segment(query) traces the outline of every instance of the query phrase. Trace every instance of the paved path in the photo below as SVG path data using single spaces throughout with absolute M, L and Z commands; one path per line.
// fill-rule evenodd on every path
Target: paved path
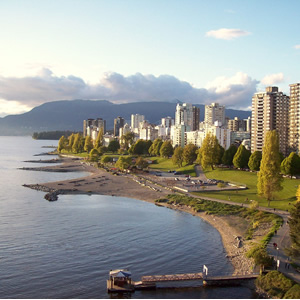
M 269 242 L 267 246 L 267 250 L 269 254 L 275 257 L 275 259 L 280 261 L 278 270 L 287 276 L 295 281 L 300 284 L 300 273 L 298 272 L 290 265 L 288 256 L 284 252 L 285 248 L 289 247 L 291 243 L 289 232 L 288 217 L 290 216 L 289 212 L 280 210 L 275 210 L 271 208 L 259 207 L 258 209 L 262 211 L 269 212 L 279 215 L 283 218 L 283 224 Z M 223 200 L 207 197 L 193 195 L 189 194 L 189 196 L 196 197 L 207 200 L 228 204 L 232 205 L 236 205 L 244 207 L 249 207 L 250 205 Z M 202 180 L 206 180 L 206 177 L 200 166 L 196 166 L 195 168 L 197 176 L 203 178 Z M 276 249 L 273 245 L 273 242 L 277 244 Z

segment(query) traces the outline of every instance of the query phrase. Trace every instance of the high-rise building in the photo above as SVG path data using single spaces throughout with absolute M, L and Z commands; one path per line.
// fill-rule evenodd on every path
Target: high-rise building
M 196 107 L 189 103 L 185 103 L 181 104 L 177 104 L 176 108 L 175 117 L 175 125 L 184 125 L 188 126 L 192 130 L 197 130 L 199 129 L 200 115 L 200 108 Z
M 235 119 L 229 119 L 227 123 L 227 128 L 231 130 L 232 131 L 246 131 L 247 123 L 246 123 L 247 121 L 246 120 L 242 120 L 237 117 L 233 118 Z
M 124 126 L 125 122 L 124 118 L 123 118 L 119 116 L 115 119 L 114 120 L 114 135 L 115 137 L 119 137 L 120 128 L 122 128 Z
M 290 84 L 290 99 L 289 120 L 289 151 L 292 152 L 300 153 L 300 83 L 296 83 L 294 84 Z
M 132 114 L 131 117 L 131 127 L 132 131 L 138 133 L 139 125 L 139 124 L 145 120 L 145 116 L 144 115 L 136 114 Z
M 101 128 L 103 131 L 103 135 L 106 131 L 106 120 L 101 119 L 103 118 L 98 118 L 96 119 L 88 119 L 83 121 L 83 135 L 84 137 L 89 136 L 93 137 L 92 131 L 93 132 L 97 131 L 98 133 Z
M 281 92 L 278 91 L 278 87 L 267 87 L 265 92 L 255 93 L 252 99 L 252 106 L 251 129 L 251 152 L 258 151 L 262 151 L 263 146 L 265 138 L 267 131 L 273 130 L 277 130 L 279 137 L 279 141 L 280 151 L 286 156 L 288 152 L 288 130 L 289 108 L 289 97 Z
M 225 117 L 225 106 L 222 106 L 217 103 L 213 103 L 210 105 L 205 105 L 205 116 L 204 121 L 207 127 L 208 126 L 212 126 L 216 123 L 214 122 L 218 122 L 218 124 L 222 126 L 226 126 Z

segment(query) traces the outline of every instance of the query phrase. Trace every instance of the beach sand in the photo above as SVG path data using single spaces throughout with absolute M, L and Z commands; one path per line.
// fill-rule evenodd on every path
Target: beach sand
M 37 185 L 28 185 L 28 187 L 43 190 L 47 189 L 52 190 L 59 190 L 59 194 L 96 194 L 126 197 L 155 203 L 156 199 L 164 198 L 171 193 L 169 186 L 161 186 L 161 178 L 152 177 L 150 182 L 144 180 L 140 175 L 124 174 L 116 176 L 102 169 L 97 168 L 76 158 L 62 156 L 63 163 L 61 165 L 32 168 L 30 170 L 57 172 L 77 171 L 88 172 L 90 175 L 80 178 L 62 181 L 44 183 Z M 183 211 L 199 217 L 210 224 L 218 230 L 222 238 L 223 244 L 227 254 L 227 258 L 232 264 L 234 268 L 234 274 L 245 274 L 252 273 L 254 265 L 253 260 L 245 257 L 245 253 L 250 249 L 249 243 L 242 241 L 239 248 L 237 246 L 238 242 L 236 236 L 242 236 L 247 226 L 244 219 L 232 216 L 218 216 L 208 215 L 204 213 L 198 213 L 188 207 L 180 205 L 177 206 L 160 203 L 160 205 L 174 209 Z M 156 181 L 159 185 L 155 184 Z

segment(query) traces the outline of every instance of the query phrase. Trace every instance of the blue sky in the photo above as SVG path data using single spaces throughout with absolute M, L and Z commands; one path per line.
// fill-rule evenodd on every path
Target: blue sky
M 300 51 L 299 19 L 300 4 L 298 0 L 281 1 L 186 0 L 58 0 L 44 1 L 22 0 L 0 0 L 0 9 L 1 42 L 0 51 L 0 116 L 27 111 L 33 107 L 48 101 L 76 99 L 105 99 L 117 103 L 141 101 L 171 101 L 175 99 L 195 103 L 205 103 L 218 102 L 229 107 L 241 109 L 249 109 L 253 93 L 263 89 L 269 85 L 275 85 L 289 95 L 289 84 L 300 81 L 299 67 Z

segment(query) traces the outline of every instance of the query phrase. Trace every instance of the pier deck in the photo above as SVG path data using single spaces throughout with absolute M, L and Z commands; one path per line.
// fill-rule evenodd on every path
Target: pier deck
M 162 275 L 156 275 L 146 276 L 142 276 L 141 280 L 143 283 L 152 282 L 150 283 L 158 282 L 175 281 L 179 281 L 198 280 L 202 280 L 203 278 L 203 273 L 201 272 L 199 273 L 190 273 L 182 274 Z

